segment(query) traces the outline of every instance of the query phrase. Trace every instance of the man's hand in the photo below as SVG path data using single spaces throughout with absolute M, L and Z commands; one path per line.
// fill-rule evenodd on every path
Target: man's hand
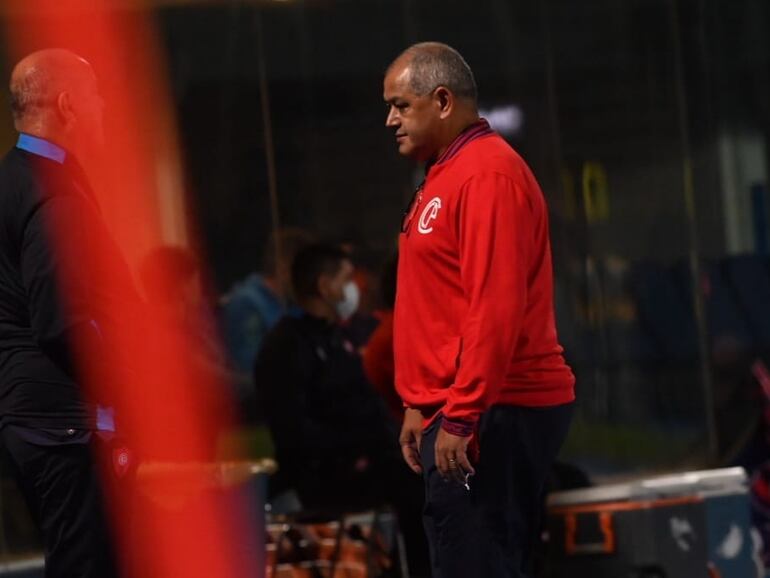
M 436 465 L 442 477 L 465 485 L 468 482 L 466 476 L 475 474 L 475 471 L 470 462 L 467 455 L 468 446 L 471 440 L 471 436 L 465 437 L 457 436 L 449 433 L 442 428 L 439 429 L 435 445 L 435 457 Z
M 399 440 L 404 459 L 408 466 L 417 474 L 421 474 L 423 470 L 420 455 L 420 446 L 423 428 L 423 415 L 418 409 L 407 408 L 404 415 L 404 418 Z

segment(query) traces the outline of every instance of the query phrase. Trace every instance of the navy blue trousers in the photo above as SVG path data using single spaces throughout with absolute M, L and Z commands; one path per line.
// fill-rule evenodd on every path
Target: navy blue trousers
M 433 578 L 523 578 L 528 576 L 534 544 L 540 529 L 543 488 L 554 460 L 566 436 L 572 416 L 573 404 L 548 407 L 494 406 L 483 415 L 479 424 L 480 454 L 475 476 L 469 481 L 470 491 L 457 482 L 445 481 L 436 468 L 434 446 L 440 423 L 438 419 L 424 432 L 421 449 L 426 497 L 424 513 L 424 525 L 429 544 Z

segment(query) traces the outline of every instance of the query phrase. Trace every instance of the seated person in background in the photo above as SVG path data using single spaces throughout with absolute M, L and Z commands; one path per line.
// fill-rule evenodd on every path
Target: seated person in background
M 358 291 L 358 306 L 350 315 L 342 315 L 342 324 L 345 334 L 354 346 L 362 353 L 370 337 L 379 324 L 379 319 L 374 313 L 374 309 L 377 299 L 376 291 L 372 291 L 375 285 L 375 275 L 373 271 L 373 265 L 377 260 L 375 254 L 359 239 L 355 236 L 348 236 L 336 243 L 349 257 L 354 267 L 352 279 Z M 350 313 L 344 311 L 340 313 Z
M 211 365 L 213 371 L 220 373 L 222 378 L 229 377 L 224 351 L 222 350 L 213 315 L 213 301 L 207 299 L 198 258 L 189 250 L 179 246 L 162 246 L 154 249 L 143 260 L 140 270 L 140 275 L 145 295 L 148 301 L 157 306 L 166 317 L 165 323 L 183 331 L 200 346 L 197 350 L 204 355 L 199 361 Z
M 290 267 L 295 254 L 313 241 L 312 234 L 302 229 L 289 227 L 272 232 L 262 257 L 262 273 L 252 273 L 234 285 L 221 301 L 218 313 L 230 363 L 236 373 L 234 385 L 239 407 L 243 408 L 240 416 L 247 424 L 262 423 L 264 416 L 258 412 L 263 404 L 255 395 L 251 378 L 254 360 L 260 349 L 264 337 L 287 311 L 290 303 Z
M 183 345 L 187 356 L 185 362 L 196 377 L 194 384 L 201 389 L 198 393 L 203 400 L 207 412 L 221 416 L 230 416 L 232 410 L 233 386 L 235 375 L 228 365 L 226 356 L 221 346 L 213 311 L 213 300 L 207 298 L 200 263 L 192 251 L 181 246 L 163 246 L 153 249 L 144 259 L 139 270 L 140 277 L 145 296 L 153 314 L 159 316 L 157 328 L 163 331 L 147 335 L 147 339 L 160 341 L 169 337 Z M 208 449 L 212 458 L 216 455 L 218 438 L 223 432 L 213 430 Z M 174 427 L 173 420 L 169 417 L 169 427 Z
M 298 252 L 292 267 L 292 287 L 300 313 L 284 317 L 266 337 L 255 365 L 255 383 L 265 404 L 264 411 L 276 448 L 276 455 L 284 480 L 296 490 L 304 507 L 311 510 L 353 510 L 389 504 L 396 508 L 409 552 L 410 564 L 419 575 L 427 551 L 421 527 L 422 489 L 400 461 L 396 426 L 366 379 L 359 354 L 338 326 L 342 314 L 351 311 L 353 265 L 348 254 L 335 246 L 314 245 Z

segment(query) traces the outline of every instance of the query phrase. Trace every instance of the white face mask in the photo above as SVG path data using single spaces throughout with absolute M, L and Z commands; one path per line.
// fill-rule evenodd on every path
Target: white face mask
M 335 306 L 337 314 L 342 321 L 347 320 L 355 313 L 358 307 L 360 298 L 360 293 L 357 284 L 353 281 L 349 281 L 343 288 L 343 301 L 337 302 Z

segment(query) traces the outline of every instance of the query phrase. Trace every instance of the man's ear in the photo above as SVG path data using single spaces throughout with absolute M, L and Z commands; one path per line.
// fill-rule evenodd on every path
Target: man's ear
M 445 119 L 451 114 L 454 104 L 454 96 L 450 90 L 440 85 L 434 92 L 434 101 L 439 110 L 440 118 Z
M 72 127 L 76 122 L 77 118 L 72 105 L 72 99 L 69 92 L 64 91 L 60 93 L 56 99 L 56 109 L 57 115 L 64 126 L 68 128 Z

